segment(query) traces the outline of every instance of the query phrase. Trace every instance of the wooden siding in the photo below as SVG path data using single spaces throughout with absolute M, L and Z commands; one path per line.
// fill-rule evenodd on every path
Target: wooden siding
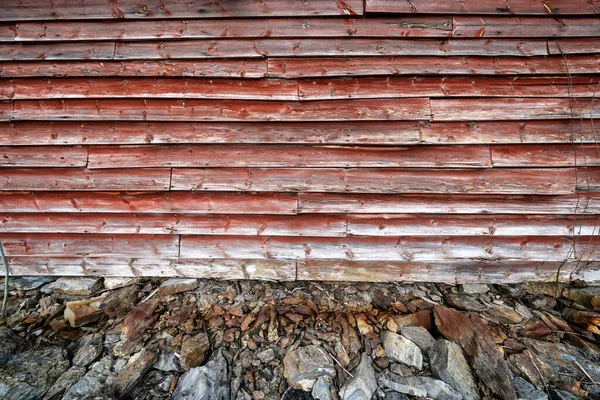
M 286 0 L 198 2 L 194 0 L 113 2 L 6 0 L 0 4 L 0 234 L 13 274 L 148 276 L 189 276 L 227 279 L 478 282 L 511 282 L 576 278 L 600 280 L 600 0 L 543 1 L 439 0 Z

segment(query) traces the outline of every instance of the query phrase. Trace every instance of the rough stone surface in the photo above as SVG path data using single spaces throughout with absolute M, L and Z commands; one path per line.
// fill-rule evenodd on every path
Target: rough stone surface
M 105 297 L 95 297 L 95 298 L 65 302 L 64 319 L 73 327 L 78 327 L 98 321 L 104 314 L 104 313 L 100 306 Z
M 427 396 L 427 391 L 422 387 L 420 385 L 416 386 L 412 385 L 408 378 L 398 376 L 390 373 L 379 375 L 378 380 L 379 386 L 381 387 L 390 389 L 399 393 L 406 394 L 412 396 L 419 397 L 423 397 Z
M 93 362 L 100 357 L 103 349 L 103 338 L 100 336 L 93 339 L 88 343 L 79 348 L 73 357 L 72 362 L 74 366 L 81 367 L 85 367 L 89 365 Z
M 228 369 L 227 362 L 222 351 L 218 351 L 214 357 L 207 362 L 204 366 L 191 369 L 181 376 L 176 389 L 173 394 L 173 400 L 230 400 L 230 394 L 228 378 Z
M 464 284 L 460 286 L 463 293 L 470 294 L 483 294 L 489 292 L 490 290 L 489 286 L 485 284 Z
M 333 361 L 329 355 L 323 348 L 312 345 L 300 347 L 295 349 L 289 350 L 283 360 L 284 376 L 288 383 L 291 387 L 307 391 L 311 390 L 317 378 L 324 376 L 334 378 L 336 374 Z
M 538 389 L 530 383 L 520 377 L 516 377 L 514 381 L 516 391 L 519 399 L 526 400 L 548 400 L 548 395 L 544 392 Z
M 106 393 L 112 386 L 116 375 L 112 369 L 114 361 L 111 357 L 107 356 L 92 365 L 89 371 L 77 382 L 68 389 L 62 399 L 63 400 L 78 400 L 86 398 L 94 398 L 94 396 L 109 395 L 113 393 Z
M 431 368 L 435 376 L 448 384 L 461 394 L 465 400 L 480 400 L 477 387 L 469 366 L 463 353 L 459 345 L 444 339 L 439 339 L 435 344 L 429 353 L 430 358 Z
M 180 372 L 185 370 L 181 365 L 178 357 L 173 352 L 163 351 L 165 350 L 159 352 L 158 358 L 153 366 L 155 369 L 166 372 Z
M 105 277 L 104 280 L 104 287 L 107 289 L 112 290 L 132 285 L 139 282 L 141 280 L 137 278 L 119 277 Z
M 594 286 L 596 287 L 578 288 L 568 288 L 563 290 L 562 295 L 567 298 L 572 300 L 584 306 L 592 309 L 592 310 L 600 312 L 600 286 Z
M 323 377 L 319 377 L 313 386 L 311 393 L 313 399 L 318 400 L 333 400 L 333 395 L 331 389 L 332 383 L 330 378 Z
M 95 293 L 102 288 L 102 278 L 80 277 L 62 277 L 57 280 L 44 287 L 42 291 L 49 292 L 53 292 L 68 295 L 74 295 L 87 296 Z
M 185 370 L 195 367 L 200 366 L 210 351 L 210 344 L 208 336 L 204 331 L 192 337 L 187 337 L 183 342 L 180 354 L 180 359 L 181 365 Z
M 36 289 L 48 283 L 52 282 L 57 279 L 53 277 L 37 276 L 28 276 L 9 280 L 9 287 L 18 290 L 27 291 Z
M 159 303 L 156 298 L 152 298 L 139 304 L 130 311 L 125 318 L 122 333 L 123 338 L 132 340 L 141 336 L 151 324 L 156 321 L 157 317 L 154 312 Z
M 402 336 L 403 336 L 416 344 L 422 351 L 427 352 L 430 348 L 434 346 L 435 340 L 431 334 L 427 330 L 420 326 L 407 326 L 400 329 Z
M 395 361 L 418 369 L 422 369 L 423 360 L 421 351 L 415 343 L 400 335 L 384 330 L 381 333 L 381 338 L 382 344 L 389 358 Z
M 80 367 L 71 367 L 70 369 L 63 373 L 48 391 L 44 397 L 44 400 L 47 400 L 55 398 L 59 398 L 63 393 L 69 389 L 85 375 L 87 371 L 86 368 Z
M 0 329 L 0 366 L 4 365 L 7 361 L 13 357 L 18 351 L 22 349 L 24 345 L 23 340 L 16 335 L 11 330 L 2 328 L 4 329 Z
M 198 286 L 198 279 L 188 278 L 184 279 L 180 278 L 171 278 L 166 281 L 160 286 L 158 290 L 158 294 L 163 297 L 196 289 Z
M 363 353 L 359 364 L 352 372 L 353 377 L 350 378 L 340 389 L 339 394 L 341 400 L 370 400 L 377 389 L 377 383 L 374 369 L 372 365 L 372 359 Z
M 37 350 L 29 350 L 15 355 L 5 364 L 0 367 L 0 398 L 8 400 L 27 399 L 31 399 L 40 398 L 69 367 L 69 363 L 66 350 L 54 347 Z
M 120 397 L 124 397 L 130 393 L 133 388 L 153 364 L 157 356 L 156 351 L 144 348 L 139 352 L 131 356 L 124 368 L 118 375 L 115 382 L 115 393 Z

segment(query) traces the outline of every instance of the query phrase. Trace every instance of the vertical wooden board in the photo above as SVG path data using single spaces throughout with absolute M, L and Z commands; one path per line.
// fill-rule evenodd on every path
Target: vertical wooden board
M 265 259 L 326 260 L 375 261 L 416 261 L 483 260 L 552 261 L 562 261 L 569 256 L 571 240 L 567 238 L 555 237 L 515 237 L 501 238 L 475 237 L 413 237 L 371 238 L 359 237 L 337 238 L 318 238 L 271 237 L 263 238 L 239 237 L 181 236 L 180 256 L 184 258 L 216 258 Z
M 365 14 L 374 12 L 383 13 L 463 14 L 534 15 L 541 15 L 545 16 L 549 14 L 568 15 L 596 15 L 600 7 L 600 0 L 570 0 L 567 5 L 563 0 L 546 0 L 542 2 L 527 0 L 512 0 L 499 4 L 494 0 L 413 0 L 409 1 L 385 0 L 365 0 Z
M 98 235 L 76 234 L 33 234 L 0 233 L 0 240 L 4 247 L 7 256 L 35 256 L 39 257 L 54 256 L 78 256 L 101 257 L 145 257 L 178 258 L 179 237 L 175 235 Z
M 238 143 L 257 144 L 261 143 L 282 144 L 296 143 L 370 145 L 403 145 L 418 144 L 420 140 L 419 122 L 401 121 L 370 121 L 326 122 L 309 123 L 303 122 L 214 123 L 158 122 L 108 122 L 38 121 L 34 122 L 20 121 L 7 123 L 0 123 L 0 143 L 10 143 L 14 145 L 69 145 L 86 144 L 90 145 L 113 144 L 155 144 L 198 143 L 214 144 L 221 143 Z
M 390 99 L 376 100 L 351 100 L 308 102 L 289 102 L 238 100 L 209 100 L 139 99 L 101 100 L 79 99 L 35 101 L 31 100 L 15 100 L 13 113 L 4 116 L 17 120 L 110 120 L 151 121 L 316 121 L 377 120 L 429 120 L 431 115 L 429 98 L 413 98 L 397 100 Z
M 574 143 L 596 143 L 595 128 L 590 120 L 558 120 L 534 121 L 481 121 L 459 122 L 423 122 L 419 124 L 422 142 L 426 144 L 469 144 L 492 143 L 527 144 Z
M 276 77 L 299 78 L 311 78 L 345 76 L 417 75 L 509 75 L 566 74 L 566 66 L 562 56 L 537 57 L 530 58 L 512 57 L 498 57 L 494 58 L 473 56 L 461 57 L 437 57 L 416 55 L 408 57 L 388 57 L 384 56 L 355 58 L 348 57 L 344 58 L 276 58 L 268 57 L 268 64 L 269 76 Z M 591 54 L 580 56 L 574 55 L 569 57 L 567 63 L 570 74 L 596 74 L 600 66 L 600 56 Z
M 0 77 L 12 78 L 23 77 L 35 77 L 39 76 L 50 77 L 97 77 L 101 76 L 108 77 L 116 76 L 127 77 L 151 77 L 155 76 L 168 77 L 195 77 L 218 78 L 236 77 L 243 78 L 259 78 L 267 76 L 267 60 L 255 59 L 238 60 L 234 59 L 228 60 L 222 59 L 217 62 L 213 60 L 183 60 L 179 61 L 171 60 L 149 61 L 67 61 L 61 60 L 60 62 L 40 61 L 29 63 L 5 61 L 0 61 Z
M 53 146 L 28 146 L 24 147 L 18 146 L 2 146 L 0 149 L 0 167 L 85 167 L 87 164 L 87 148 L 79 147 Z M 11 143 L 7 142 L 0 141 L 4 143 Z
M 324 261 L 312 260 L 298 263 L 298 269 L 297 280 L 372 282 L 405 282 L 409 281 L 424 282 L 439 282 L 453 285 L 470 283 L 503 284 L 538 281 L 543 282 L 554 281 L 557 276 L 561 282 L 566 282 L 573 278 L 570 274 L 576 266 L 574 262 L 563 263 L 559 262 L 493 261 L 480 260 L 476 261 L 416 262 L 371 262 L 349 261 Z M 590 265 L 574 276 L 580 279 L 588 270 L 592 270 L 590 277 L 598 277 L 598 265 Z
M 599 217 L 589 216 L 558 215 L 554 216 L 534 215 L 462 215 L 426 214 L 410 215 L 404 214 L 364 215 L 350 214 L 348 224 L 348 234 L 355 236 L 496 236 L 567 236 L 575 234 L 580 235 L 592 235 L 599 229 L 595 226 L 599 223 Z
M 385 195 L 369 194 L 299 193 L 299 213 L 403 213 L 418 214 L 422 213 L 443 214 L 546 214 L 554 215 L 561 214 L 571 215 L 585 213 L 594 214 L 600 214 L 600 193 L 565 195 L 479 195 L 475 194 L 453 195 L 436 194 L 432 195 L 407 194 L 401 195 L 389 194 Z
M 207 79 L 197 78 L 193 79 L 169 78 L 108 78 L 61 78 L 52 80 L 39 78 L 0 80 L 0 99 L 22 100 L 27 99 L 63 99 L 86 98 L 141 98 L 190 99 L 242 99 L 265 100 L 298 100 L 297 82 L 293 80 L 269 79 L 250 80 L 246 79 Z
M 576 143 L 561 145 L 495 145 L 491 146 L 492 152 L 492 159 L 494 167 L 554 167 L 577 166 L 581 167 L 588 166 L 600 166 L 600 146 L 592 145 L 581 145 Z
M 265 0 L 261 2 L 242 2 L 235 0 L 220 0 L 216 2 L 210 2 L 194 0 L 171 0 L 166 3 L 160 0 L 146 0 L 143 4 L 135 0 L 121 0 L 117 3 L 90 2 L 83 0 L 53 0 L 51 7 L 40 7 L 39 2 L 32 0 L 5 0 L 3 4 L 3 11 L 0 20 L 5 21 L 71 19 L 117 19 L 208 18 L 239 17 L 266 17 L 314 15 L 361 15 L 363 11 L 362 0 L 348 0 L 344 2 L 333 0 L 312 0 L 308 1 L 296 0 Z
M 211 193 L 189 192 L 89 192 L 35 192 L 4 192 L 0 198 L 0 208 L 3 212 L 22 213 L 149 213 L 228 214 L 265 214 L 292 215 L 297 213 L 297 195 L 286 193 L 249 193 L 225 192 Z M 134 189 L 133 185 L 128 189 Z
M 141 168 L 132 173 L 126 170 L 115 169 L 97 170 L 90 170 L 83 168 L 46 168 L 42 170 L 34 168 L 0 168 L 0 190 L 17 191 L 60 191 L 83 190 L 129 190 L 133 189 L 137 191 L 168 190 L 170 182 L 170 169 L 149 169 Z
M 196 169 L 173 168 L 171 190 L 234 191 L 333 192 L 366 193 L 459 193 L 482 194 L 486 193 L 513 194 L 568 194 L 574 192 L 576 181 L 576 169 L 490 169 L 486 170 L 382 169 L 307 169 L 294 168 L 262 169 L 225 168 Z M 548 180 L 549 174 L 554 179 Z
M 532 17 L 516 17 L 472 16 L 456 15 L 454 17 L 452 37 L 463 37 L 467 38 L 488 37 L 555 37 L 600 36 L 600 31 L 597 18 L 574 18 L 568 17 L 564 18 Z
M 587 54 L 600 53 L 600 41 L 596 38 L 562 38 L 558 39 L 548 40 L 547 44 L 548 46 L 548 54 L 551 55 L 576 54 Z
M 506 56 L 527 57 L 548 55 L 546 40 L 530 39 L 474 39 L 468 40 L 452 39 L 446 40 L 424 39 L 337 39 L 333 38 L 321 39 L 284 39 L 246 39 L 143 42 L 116 42 L 114 60 L 159 59 L 237 58 L 278 57 L 316 57 L 325 56 L 329 57 L 368 56 L 415 56 L 419 55 L 440 56 Z
M 347 217 L 335 215 L 311 215 L 307 214 L 290 216 L 226 215 L 159 214 L 85 213 L 39 213 L 0 214 L 0 233 L 60 233 L 143 234 L 158 234 L 236 235 L 245 236 L 302 236 L 325 237 L 345 237 L 347 230 Z
M 375 147 L 353 146 L 252 146 L 243 145 L 147 146 L 90 147 L 89 168 L 129 168 L 152 167 L 220 167 L 224 168 L 249 167 L 280 167 L 284 168 L 295 167 L 315 168 L 326 167 L 361 167 L 368 168 L 383 167 L 392 168 L 396 167 L 409 168 L 479 168 L 491 166 L 489 146 L 415 147 Z
M 113 58 L 115 44 L 108 42 L 100 42 L 98 43 L 73 43 L 39 44 L 20 44 L 16 43 L 4 44 L 0 43 L 0 61 L 28 61 L 51 60 L 109 60 Z
M 596 118 L 600 117 L 600 102 L 594 102 L 590 99 L 578 99 L 577 103 L 570 99 L 501 98 L 503 99 L 431 99 L 432 121 L 471 121 L 494 120 L 520 120 L 545 119 Z

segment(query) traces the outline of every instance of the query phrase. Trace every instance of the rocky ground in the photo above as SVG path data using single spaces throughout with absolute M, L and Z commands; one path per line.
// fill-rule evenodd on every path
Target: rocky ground
M 400 400 L 410 398 L 455 399 L 549 399 L 600 398 L 600 288 L 532 283 L 516 285 L 365 284 L 281 283 L 246 281 L 213 281 L 189 279 L 46 278 L 12 278 L 7 317 L 0 329 L 0 398 L 5 399 L 298 399 L 377 399 Z

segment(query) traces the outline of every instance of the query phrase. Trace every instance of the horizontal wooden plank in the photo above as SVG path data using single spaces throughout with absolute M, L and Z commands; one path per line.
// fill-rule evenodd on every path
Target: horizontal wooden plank
M 67 78 L 51 80 L 42 78 L 34 79 L 22 79 L 0 80 L 0 100 L 9 99 L 17 100 L 24 99 L 61 99 L 84 98 L 132 98 L 141 97 L 145 98 L 206 99 L 242 99 L 265 100 L 298 100 L 298 83 L 293 80 L 271 79 L 250 80 L 244 79 L 207 79 L 139 78 Z
M 5 61 L 25 61 L 48 60 L 109 60 L 113 58 L 115 49 L 114 43 L 108 42 L 98 42 L 96 43 L 54 43 L 42 44 L 0 43 L 0 60 Z
M 548 40 L 548 54 L 552 55 L 573 54 L 583 54 L 600 53 L 600 44 L 597 38 L 569 38 L 565 39 L 560 39 Z
M 493 165 L 499 167 L 553 167 L 576 166 L 600 166 L 600 146 L 592 145 L 583 145 L 576 143 L 561 145 L 497 145 L 491 146 Z
M 298 263 L 297 280 L 348 282 L 392 282 L 397 281 L 436 282 L 454 285 L 470 283 L 503 284 L 538 281 L 543 282 L 555 281 L 558 274 L 558 279 L 563 282 L 568 282 L 574 279 L 580 279 L 584 281 L 592 281 L 600 279 L 600 262 L 588 263 L 575 274 L 570 273 L 576 269 L 576 262 L 527 262 L 487 261 L 481 260 L 472 262 L 466 261 L 429 262 L 408 262 L 328 261 L 312 260 Z
M 579 168 L 577 176 L 577 190 L 582 192 L 599 191 L 600 189 L 600 167 L 588 167 L 586 168 Z
M 478 195 L 474 194 L 456 195 L 414 195 L 339 194 L 327 193 L 299 193 L 299 213 L 405 213 L 418 214 L 422 213 L 439 214 L 547 214 L 554 215 L 563 214 L 572 215 L 579 213 L 600 214 L 600 193 L 552 196 L 540 195 Z
M 464 14 L 533 15 L 595 15 L 599 13 L 600 7 L 600 0 L 569 0 L 568 4 L 561 0 L 546 0 L 542 2 L 527 0 L 510 0 L 500 4 L 495 0 L 413 0 L 409 1 L 386 0 L 365 0 L 365 12 L 392 13 L 452 14 Z
M 527 57 L 548 55 L 546 40 L 530 39 L 472 39 L 468 40 L 454 39 L 447 40 L 427 39 L 357 39 L 313 38 L 307 39 L 300 38 L 296 39 L 265 39 L 189 40 L 154 42 L 116 42 L 114 60 L 159 59 L 246 58 L 279 57 L 313 57 L 326 56 L 330 57 L 349 56 L 469 56 L 506 56 Z M 13 49 L 14 44 L 2 45 Z
M 77 213 L 44 213 L 22 213 L 18 214 L 0 214 L 0 233 L 90 233 L 113 234 L 176 234 L 266 236 L 289 236 L 344 237 L 347 231 L 347 217 L 340 215 L 300 215 L 290 216 L 226 215 L 157 214 Z
M 47 7 L 40 7 L 39 1 L 31 0 L 3 0 L 3 11 L 0 20 L 7 21 L 34 20 L 75 19 L 127 19 L 200 18 L 289 16 L 314 15 L 360 15 L 363 11 L 362 0 L 348 0 L 344 2 L 333 0 L 315 0 L 307 1 L 295 0 L 291 2 L 287 0 L 265 0 L 261 2 L 240 2 L 236 0 L 220 0 L 216 2 L 210 2 L 195 0 L 171 0 L 166 3 L 160 0 L 146 0 L 143 4 L 135 0 L 120 0 L 116 3 L 109 3 L 81 0 L 53 0 L 52 5 Z
M 134 172 L 118 169 L 92 170 L 81 168 L 46 168 L 42 170 L 34 168 L 0 168 L 0 190 L 17 191 L 41 190 L 46 191 L 95 190 L 129 190 L 133 189 L 137 191 L 168 190 L 170 181 L 170 169 L 153 169 L 139 168 Z
M 596 143 L 598 135 L 595 128 L 590 120 L 569 120 L 527 121 L 497 121 L 443 122 L 420 122 L 421 141 L 425 144 L 467 144 L 496 143 L 519 144 L 579 143 Z
M 481 260 L 550 261 L 563 261 L 570 256 L 571 239 L 562 237 L 387 237 L 308 238 L 288 237 L 273 237 L 257 238 L 240 236 L 236 237 L 188 236 L 181 236 L 180 255 L 185 258 L 230 258 L 253 259 L 332 260 L 368 261 L 414 261 Z
M 88 168 L 120 168 L 165 167 L 292 167 L 316 168 L 323 167 L 355 167 L 372 168 L 376 167 L 429 168 L 478 168 L 491 166 L 489 146 L 440 146 L 394 147 L 328 146 L 272 146 L 240 145 L 146 146 L 95 146 L 89 148 L 89 161 Z
M 177 258 L 178 254 L 179 240 L 178 235 L 104 235 L 82 234 L 34 234 L 0 233 L 0 238 L 7 256 L 35 256 L 39 257 L 56 256 L 68 256 L 72 257 L 79 256 L 102 257 L 142 257 Z
M 431 99 L 432 121 L 469 121 L 492 120 L 511 120 L 589 118 L 600 118 L 600 102 L 589 98 L 573 100 L 565 99 L 505 98 L 500 99 Z
M 87 144 L 91 145 L 106 144 L 186 144 L 190 143 L 205 144 L 245 143 L 250 144 L 314 144 L 395 145 L 418 144 L 420 139 L 419 123 L 407 121 L 384 121 L 308 122 L 213 123 L 161 122 L 108 122 L 34 121 L 36 122 L 18 121 L 7 123 L 0 122 L 0 143 L 10 143 L 14 145 L 74 145 Z
M 190 192 L 101 192 L 3 192 L 0 198 L 0 208 L 3 212 L 20 213 L 130 213 L 223 214 L 297 214 L 297 195 L 284 193 L 230 193 L 224 192 L 212 193 Z M 132 185 L 125 190 L 137 189 L 136 185 Z
M 419 76 L 417 77 L 378 77 L 302 80 L 298 81 L 298 92 L 301 100 L 316 100 L 358 98 L 445 97 L 572 97 L 593 97 L 598 90 L 599 77 L 576 77 L 572 79 L 565 77 L 442 77 Z M 16 93 L 20 90 L 16 87 L 12 90 Z
M 40 61 L 30 63 L 16 62 L 0 62 L 0 76 L 9 78 L 42 76 L 47 77 L 96 77 L 100 76 L 109 77 L 115 76 L 126 77 L 151 77 L 155 76 L 170 77 L 195 77 L 218 78 L 226 77 L 259 78 L 267 75 L 267 60 L 253 59 L 240 60 L 230 59 L 222 59 L 217 62 L 213 60 L 171 60 L 149 61 L 62 61 L 58 62 Z
M 21 257 L 8 257 L 9 266 L 12 275 L 90 276 L 129 277 L 189 277 L 211 279 L 250 279 L 291 281 L 296 279 L 296 262 L 288 260 L 242 260 L 174 259 L 110 257 Z
M 404 214 L 364 215 L 350 214 L 348 222 L 348 234 L 356 236 L 516 236 L 567 236 L 575 234 L 580 235 L 594 235 L 600 231 L 600 216 L 548 215 L 460 215 L 426 214 L 412 215 Z
M 596 36 L 600 36 L 600 29 L 597 18 L 575 18 L 567 17 L 561 18 L 535 17 L 515 17 L 473 16 L 457 15 L 453 17 L 453 26 L 452 37 L 463 37 L 468 38 L 487 37 L 491 38 L 498 37 L 565 37 Z
M 81 147 L 51 146 L 2 146 L 0 149 L 0 167 L 85 167 L 87 164 L 88 153 L 87 148 Z M 1 143 L 12 143 L 8 141 L 4 141 L 0 140 Z
M 201 20 L 195 19 L 130 21 L 126 20 L 104 21 L 62 21 L 24 22 L 16 24 L 0 24 L 0 42 L 24 41 L 95 41 L 193 39 L 248 38 L 321 37 L 451 37 L 453 24 L 451 17 L 442 16 L 420 17 L 409 16 L 398 18 L 340 18 L 334 17 L 269 19 L 267 24 L 264 19 L 217 19 Z
M 575 192 L 576 169 L 485 169 L 479 170 L 389 169 L 325 169 L 280 168 L 276 169 L 214 168 L 209 169 L 173 168 L 171 190 L 234 191 L 330 192 L 367 193 L 475 193 L 522 194 L 567 194 Z
M 538 57 L 529 58 L 511 57 L 432 57 L 416 55 L 409 57 L 395 57 L 331 58 L 312 58 L 308 59 L 296 58 L 267 58 L 269 76 L 276 77 L 296 78 L 348 76 L 415 75 L 527 75 L 547 74 L 551 75 L 566 74 L 565 62 L 562 56 Z M 586 55 L 584 56 L 569 56 L 567 63 L 570 74 L 596 74 L 600 66 L 600 55 Z M 4 64 L 0 64 L 0 70 L 4 68 Z
M 37 101 L 31 100 L 15 100 L 12 114 L 4 113 L 4 118 L 15 120 L 117 120 L 144 121 L 304 121 L 383 120 L 430 120 L 430 103 L 428 98 L 413 98 L 397 100 L 351 100 L 308 102 L 287 102 L 240 100 L 216 100 L 126 99 L 115 100 L 103 99 L 99 100 L 79 99 Z

